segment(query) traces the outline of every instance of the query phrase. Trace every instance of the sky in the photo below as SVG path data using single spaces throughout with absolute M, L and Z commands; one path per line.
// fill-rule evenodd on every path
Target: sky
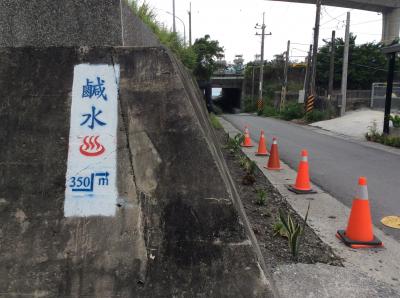
M 185 24 L 186 30 L 186 38 L 188 41 L 188 12 L 191 1 L 192 7 L 192 41 L 205 35 L 209 34 L 213 40 L 218 40 L 225 51 L 225 58 L 228 62 L 233 61 L 236 54 L 242 54 L 246 62 L 254 60 L 255 54 L 259 54 L 261 49 L 261 37 L 254 34 L 258 31 L 253 27 L 258 23 L 262 23 L 262 16 L 265 11 L 266 33 L 272 32 L 271 36 L 266 36 L 265 45 L 265 58 L 271 60 L 275 54 L 280 54 L 286 51 L 287 41 L 291 40 L 290 60 L 303 61 L 307 53 L 310 43 L 312 43 L 316 9 L 315 5 L 263 0 L 175 0 L 176 14 Z M 330 40 L 332 30 L 336 30 L 336 37 L 344 37 L 345 31 L 346 12 L 351 10 L 351 22 L 350 31 L 357 35 L 356 43 L 380 41 L 382 29 L 382 15 L 375 12 L 356 10 L 326 6 L 322 6 L 321 19 L 320 39 L 319 46 L 323 45 L 323 39 Z M 172 28 L 172 0 L 145 0 L 154 10 L 159 21 L 165 24 L 168 28 Z M 181 21 L 177 20 L 176 25 L 177 31 L 183 35 L 184 27 Z

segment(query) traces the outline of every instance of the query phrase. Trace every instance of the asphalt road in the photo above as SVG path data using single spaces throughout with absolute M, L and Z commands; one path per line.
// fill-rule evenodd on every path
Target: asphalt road
M 223 116 L 236 127 L 241 130 L 247 125 L 250 131 L 251 137 L 254 141 L 258 141 L 260 130 L 264 129 L 269 147 L 272 142 L 272 137 L 277 136 L 280 158 L 292 168 L 297 170 L 301 149 L 307 149 L 309 153 L 310 173 L 312 182 L 319 186 L 346 205 L 350 207 L 356 190 L 359 176 L 366 176 L 368 180 L 369 196 L 372 216 L 374 223 L 387 233 L 400 241 L 400 230 L 385 227 L 380 222 L 381 217 L 389 215 L 400 215 L 400 154 L 388 152 L 379 148 L 374 148 L 364 145 L 359 141 L 347 140 L 339 137 L 322 134 L 308 128 L 288 122 L 270 118 L 259 117 L 251 115 L 232 114 Z M 347 223 L 343 223 L 344 229 Z

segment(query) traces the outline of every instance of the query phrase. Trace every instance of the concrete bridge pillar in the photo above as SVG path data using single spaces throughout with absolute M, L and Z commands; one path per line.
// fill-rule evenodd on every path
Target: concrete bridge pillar
M 394 40 L 399 38 L 400 30 L 400 8 L 395 8 L 397 9 L 392 9 L 385 12 L 383 12 L 382 40 L 383 43 L 388 44 L 389 44 Z

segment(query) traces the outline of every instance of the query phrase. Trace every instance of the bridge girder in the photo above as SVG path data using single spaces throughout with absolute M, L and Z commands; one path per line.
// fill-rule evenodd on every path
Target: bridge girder
M 396 0 L 382 0 L 376 1 L 378 0 L 323 0 L 322 3 L 324 5 L 339 7 L 349 8 L 356 9 L 371 11 L 381 12 L 385 12 L 392 9 L 400 8 L 400 1 Z M 316 0 L 267 0 L 270 1 L 288 2 L 299 3 L 312 4 L 316 4 Z

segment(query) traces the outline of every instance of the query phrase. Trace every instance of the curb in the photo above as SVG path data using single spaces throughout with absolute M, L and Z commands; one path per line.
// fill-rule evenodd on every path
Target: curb
M 315 194 L 297 195 L 289 191 L 285 185 L 294 183 L 297 173 L 285 163 L 281 161 L 282 171 L 269 171 L 263 167 L 267 160 L 265 157 L 255 156 L 255 148 L 242 148 L 243 153 L 250 159 L 254 161 L 263 174 L 299 215 L 303 218 L 306 212 L 308 204 L 311 201 L 310 211 L 308 217 L 308 224 L 315 232 L 325 244 L 329 245 L 337 255 L 343 259 L 343 263 L 345 267 L 359 272 L 375 280 L 386 283 L 394 289 L 400 292 L 400 279 L 398 275 L 400 271 L 400 263 L 393 260 L 400 260 L 400 243 L 380 230 L 377 226 L 374 226 L 374 231 L 377 237 L 383 241 L 385 247 L 378 249 L 352 249 L 347 247 L 337 239 L 335 235 L 337 230 L 345 228 L 349 217 L 350 209 L 346 206 L 314 184 L 311 186 L 319 193 Z M 230 123 L 222 117 L 218 117 L 223 129 L 232 137 L 241 132 Z M 312 158 L 310 162 L 312 164 Z

